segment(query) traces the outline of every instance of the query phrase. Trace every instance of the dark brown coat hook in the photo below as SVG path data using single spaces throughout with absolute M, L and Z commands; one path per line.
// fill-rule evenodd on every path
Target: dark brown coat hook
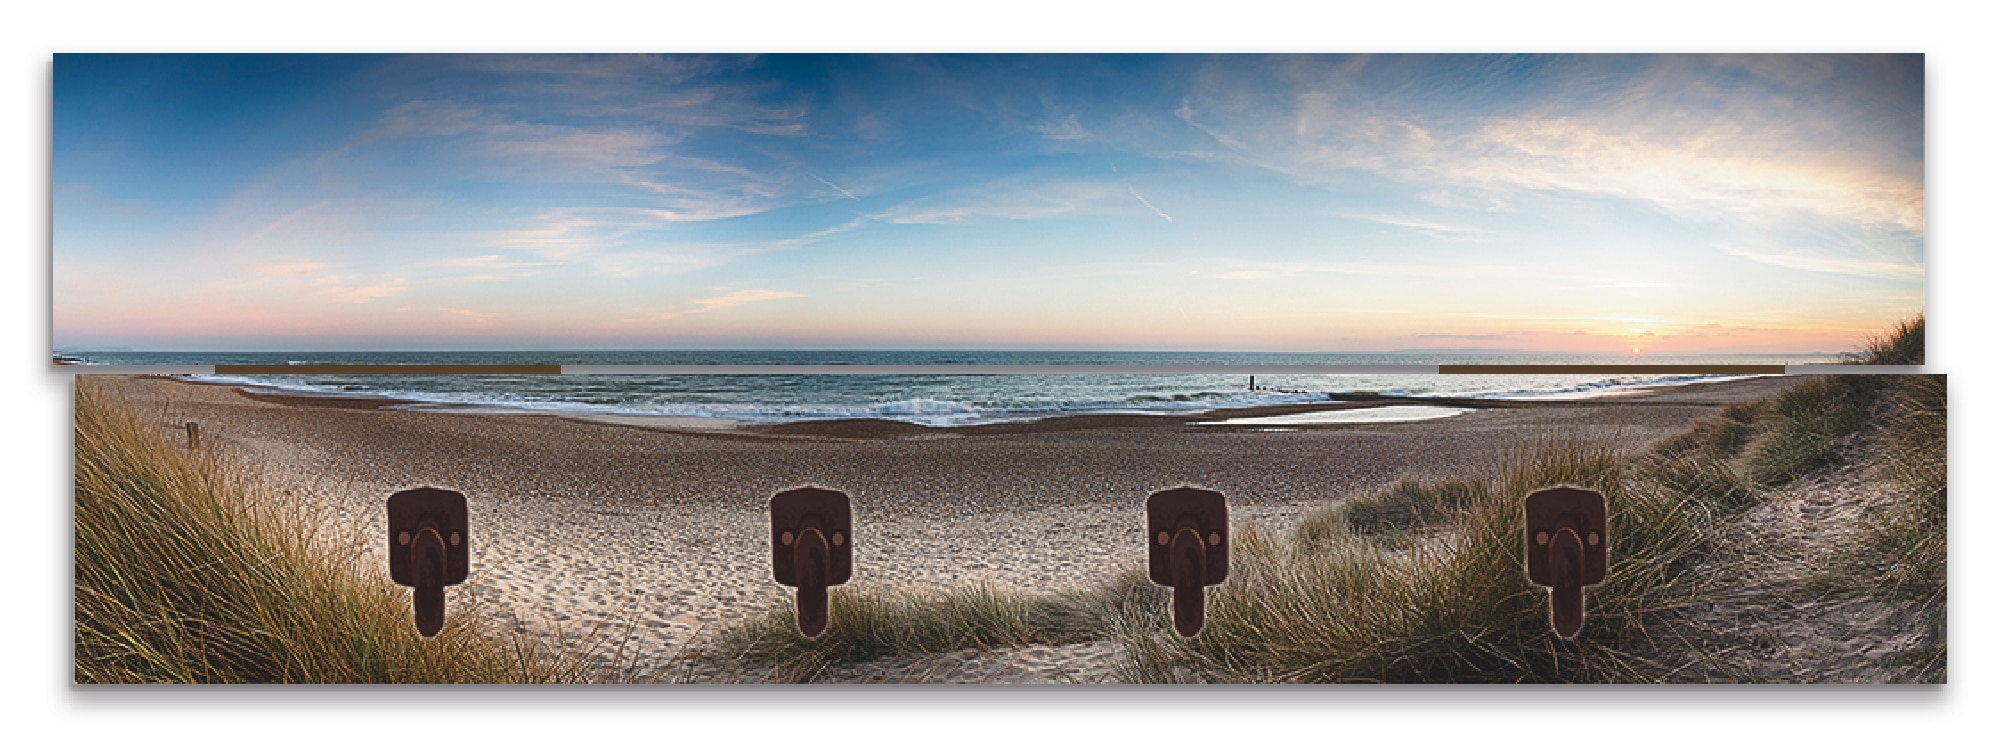
M 469 516 L 465 497 L 457 491 L 427 487 L 420 487 L 394 493 L 388 500 L 390 570 L 392 579 L 398 584 L 412 587 L 416 629 L 425 637 L 435 636 L 444 625 L 444 586 L 463 583 L 469 572 Z
M 811 487 L 802 487 L 777 493 L 771 499 L 773 572 L 777 583 L 796 588 L 797 625 L 805 637 L 817 637 L 824 631 L 829 618 L 828 587 L 845 583 L 851 578 L 853 535 L 850 500 L 844 492 Z
M 1185 486 L 1156 492 L 1147 499 L 1149 574 L 1153 583 L 1173 588 L 1173 614 L 1176 632 L 1191 638 L 1200 631 L 1205 621 L 1205 587 L 1222 583 L 1227 578 L 1229 534 L 1226 497 L 1219 491 Z
M 1572 487 L 1552 487 L 1532 492 L 1524 500 L 1527 573 L 1532 583 L 1550 588 L 1550 621 L 1557 634 L 1564 638 L 1574 638 L 1581 629 L 1584 618 L 1584 587 L 1603 583 L 1608 567 L 1608 545 L 1607 508 L 1603 495 L 1598 491 Z

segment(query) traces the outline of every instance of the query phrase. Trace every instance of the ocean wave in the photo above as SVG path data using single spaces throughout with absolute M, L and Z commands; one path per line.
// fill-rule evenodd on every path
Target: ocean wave
M 410 402 L 416 411 L 465 411 L 469 409 L 632 416 L 706 418 L 756 423 L 851 419 L 885 419 L 935 427 L 950 427 L 1025 421 L 1051 417 L 1098 414 L 1192 415 L 1219 409 L 1321 403 L 1332 399 L 1327 391 L 1211 390 L 1116 392 L 1117 398 L 1091 398 L 1089 391 L 1115 391 L 1115 386 L 1030 387 L 1041 391 L 1004 392 L 987 385 L 975 392 L 972 384 L 882 389 L 882 377 L 843 377 L 832 380 L 849 390 L 864 386 L 878 389 L 877 394 L 908 392 L 917 396 L 887 401 L 810 401 L 816 397 L 841 395 L 791 386 L 777 396 L 800 396 L 804 401 L 698 401 L 718 388 L 702 385 L 664 389 L 634 377 L 629 384 L 595 377 L 587 384 L 514 377 L 424 385 L 426 389 L 398 388 L 367 377 L 318 378 L 216 375 L 192 378 L 202 382 L 242 386 L 251 391 L 353 397 L 363 396 Z M 1639 389 L 1738 379 L 1744 376 L 1689 375 L 1685 376 L 1577 377 L 1558 386 L 1455 386 L 1445 382 L 1377 382 L 1364 389 L 1337 385 L 1335 389 L 1388 397 L 1439 396 L 1503 399 L 1575 399 Z M 951 393 L 1003 397 L 992 401 L 936 396 Z M 753 398 L 762 391 L 737 390 L 733 394 Z
M 1649 389 L 1731 381 L 1752 378 L 1754 374 L 1724 375 L 1633 376 L 1608 378 L 1566 387 L 1536 390 L 1492 392 L 1474 395 L 1474 398 L 1491 399 L 1576 399 L 1610 395 L 1635 389 Z

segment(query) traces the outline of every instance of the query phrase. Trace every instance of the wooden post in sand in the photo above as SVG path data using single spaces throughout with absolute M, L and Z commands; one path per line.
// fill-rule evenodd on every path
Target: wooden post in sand
M 198 450 L 200 443 L 200 429 L 197 422 L 189 421 L 185 423 L 184 427 L 188 440 L 188 446 L 189 450 Z

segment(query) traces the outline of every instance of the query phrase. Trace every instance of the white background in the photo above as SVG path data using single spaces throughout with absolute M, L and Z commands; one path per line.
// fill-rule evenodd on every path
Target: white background
M 1705 2 L 1654 3 L 1457 1 L 1340 7 L 1263 2 L 1113 4 L 1039 0 L 950 5 L 929 3 L 760 1 L 736 10 L 639 2 L 462 3 L 77 2 L 13 3 L 0 19 L 5 205 L 10 243 L 1 293 L 10 305 L 6 383 L 19 413 L 4 419 L 5 517 L 5 624 L 0 674 L 5 731 L 140 734 L 588 734 L 603 731 L 695 734 L 778 731 L 809 735 L 1139 730 L 1152 735 L 1229 735 L 1273 729 L 1309 734 L 1506 733 L 1680 734 L 1698 731 L 1871 735 L 1985 731 L 1997 717 L 1992 610 L 1995 506 L 1979 481 L 1993 480 L 1989 349 L 1995 205 L 1994 99 L 2000 96 L 2000 33 L 1971 3 Z M 797 688 L 79 688 L 71 685 L 69 382 L 49 371 L 51 58 L 57 52 L 214 51 L 971 51 L 1662 51 L 1919 52 L 1927 54 L 1928 323 L 1930 367 L 1952 374 L 1951 685 L 1944 687 L 1605 687 Z

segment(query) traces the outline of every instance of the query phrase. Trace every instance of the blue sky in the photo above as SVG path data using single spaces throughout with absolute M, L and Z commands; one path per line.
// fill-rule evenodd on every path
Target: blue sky
M 1439 348 L 1684 352 L 1839 351 L 1924 307 L 1924 109 L 1922 56 L 1090 56 L 676 56 L 64 55 L 55 63 L 55 344 L 174 349 L 717 347 L 1023 347 L 1344 350 Z

